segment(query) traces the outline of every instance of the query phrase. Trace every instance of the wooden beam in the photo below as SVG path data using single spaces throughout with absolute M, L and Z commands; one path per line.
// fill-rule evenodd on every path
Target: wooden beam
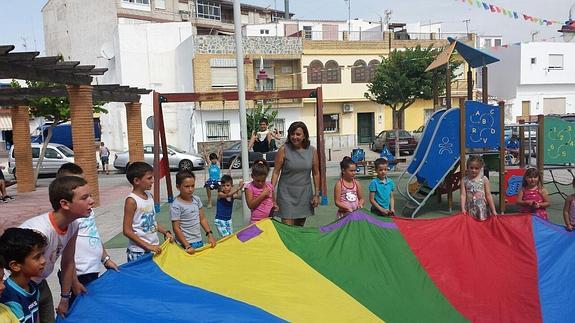
M 221 91 L 219 92 L 209 92 L 187 93 L 162 93 L 158 94 L 168 102 L 197 102 L 220 101 L 238 101 L 238 92 Z M 246 91 L 246 100 L 278 99 L 286 99 L 309 98 L 316 94 L 316 89 L 303 89 L 301 90 L 264 91 Z
M 77 75 L 51 70 L 43 70 L 27 65 L 16 64 L 7 62 L 2 60 L 2 56 L 0 56 L 0 78 L 10 79 L 14 78 L 35 81 L 41 81 L 50 82 L 73 85 L 89 85 L 92 81 L 92 77 L 85 75 Z
M 31 62 L 34 58 L 40 54 L 39 52 L 17 52 L 15 53 L 10 53 L 6 55 L 0 56 L 0 61 L 5 62 L 9 62 L 13 63 L 20 62 Z
M 0 45 L 0 56 L 6 55 L 7 54 L 11 51 L 15 49 L 15 46 L 13 45 Z
M 54 65 L 61 60 L 61 57 L 57 56 L 49 56 L 45 57 L 36 57 L 32 62 L 32 63 L 34 66 L 39 65 Z

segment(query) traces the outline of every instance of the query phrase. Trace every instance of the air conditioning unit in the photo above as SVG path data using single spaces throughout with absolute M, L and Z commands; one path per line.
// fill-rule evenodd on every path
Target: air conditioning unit
M 181 17 L 181 20 L 184 21 L 189 21 L 190 19 L 190 14 L 186 12 L 182 12 L 180 13 Z
M 343 112 L 346 113 L 350 113 L 354 111 L 353 106 L 353 104 L 348 103 L 344 103 L 342 106 Z

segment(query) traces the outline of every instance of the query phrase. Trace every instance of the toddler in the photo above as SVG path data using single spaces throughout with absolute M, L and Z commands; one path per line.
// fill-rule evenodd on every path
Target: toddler
M 379 158 L 375 160 L 374 165 L 377 177 L 371 181 L 369 187 L 371 208 L 371 212 L 381 216 L 393 216 L 395 212 L 394 197 L 393 191 L 395 190 L 395 185 L 392 179 L 387 177 L 388 167 L 388 161 L 384 158 Z
M 483 221 L 487 219 L 489 215 L 495 215 L 496 212 L 492 196 L 490 190 L 490 184 L 488 178 L 481 173 L 481 169 L 485 166 L 483 160 L 480 156 L 472 155 L 467 159 L 467 171 L 463 181 L 461 184 L 461 203 L 462 211 L 467 214 L 478 220 Z
M 567 198 L 564 205 L 563 211 L 563 215 L 567 230 L 572 231 L 575 224 L 575 193 L 574 193 Z M 572 184 L 572 185 L 575 190 L 575 179 L 574 177 Z
M 357 169 L 357 165 L 351 158 L 346 156 L 340 163 L 341 173 L 341 177 L 334 187 L 334 199 L 335 203 L 338 208 L 337 217 L 338 219 L 358 209 L 363 207 L 364 202 L 362 194 L 362 189 L 360 183 L 355 180 L 355 176 Z
M 233 203 L 235 199 L 240 198 L 239 191 L 243 188 L 243 183 L 241 180 L 239 187 L 233 191 L 233 178 L 229 175 L 224 175 L 221 179 L 220 191 L 218 193 L 218 198 L 216 206 L 216 214 L 214 223 L 221 237 L 224 237 L 233 233 L 232 218 Z
M 518 194 L 517 203 L 520 207 L 520 212 L 531 213 L 535 213 L 535 215 L 543 219 L 548 220 L 548 216 L 546 209 L 550 205 L 547 191 L 543 187 L 540 179 L 541 177 L 538 170 L 534 168 L 530 168 L 525 173 L 523 179 L 522 186 Z
M 269 168 L 265 160 L 260 159 L 255 161 L 251 173 L 252 181 L 246 185 L 246 202 L 248 206 L 252 211 L 251 216 L 251 222 L 252 224 L 258 221 L 266 218 L 272 216 L 272 211 L 277 210 L 277 206 L 273 203 L 273 195 L 274 189 L 270 181 L 266 180 L 269 172 Z

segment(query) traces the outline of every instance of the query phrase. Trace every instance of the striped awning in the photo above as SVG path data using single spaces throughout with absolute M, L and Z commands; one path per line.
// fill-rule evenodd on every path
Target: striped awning
M 8 130 L 12 130 L 12 126 L 11 117 L 10 115 L 0 115 L 0 131 Z

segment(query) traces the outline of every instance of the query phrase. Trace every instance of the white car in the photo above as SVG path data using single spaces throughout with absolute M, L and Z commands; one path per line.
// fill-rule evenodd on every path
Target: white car
M 175 147 L 168 145 L 167 149 L 169 156 L 169 161 L 170 169 L 175 169 L 179 170 L 186 169 L 190 170 L 197 169 L 203 169 L 205 165 L 205 162 L 202 156 L 198 154 L 185 152 Z M 116 153 L 113 165 L 117 170 L 125 171 L 129 161 L 129 151 Z M 153 146 L 148 144 L 144 146 L 144 159 L 146 163 L 153 165 L 154 161 Z M 160 159 L 162 155 L 160 149 Z
M 74 152 L 69 148 L 61 144 L 48 143 L 46 152 L 40 169 L 39 174 L 56 174 L 59 168 L 64 164 L 70 162 L 74 163 Z M 16 161 L 14 155 L 14 146 L 12 146 L 9 153 L 8 162 L 8 172 L 14 175 L 15 179 L 17 168 Z M 36 168 L 42 145 L 39 143 L 31 143 L 32 151 L 33 167 Z

